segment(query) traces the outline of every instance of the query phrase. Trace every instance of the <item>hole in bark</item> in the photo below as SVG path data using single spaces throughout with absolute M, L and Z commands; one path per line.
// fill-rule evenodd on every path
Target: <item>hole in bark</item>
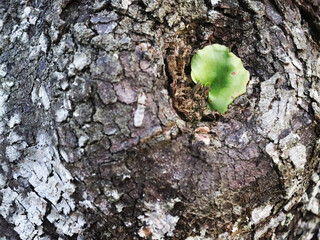
M 204 115 L 205 115 L 205 111 L 209 110 L 207 106 L 208 91 L 209 89 L 204 87 L 201 85 L 196 85 L 191 79 L 190 74 L 191 70 L 190 65 L 190 59 L 185 56 L 180 57 L 176 56 L 175 57 L 167 59 L 168 70 L 167 73 L 170 79 L 170 83 L 169 87 L 171 96 L 173 100 L 173 105 L 180 117 L 186 121 L 201 121 Z
M 207 105 L 208 91 L 209 89 L 204 87 L 201 85 L 196 85 L 192 80 L 190 75 L 191 73 L 191 65 L 190 67 L 191 58 L 195 49 L 199 48 L 199 43 L 204 43 L 198 34 L 201 34 L 201 25 L 193 23 L 189 25 L 188 30 L 183 32 L 178 36 L 172 36 L 168 42 L 166 54 L 166 71 L 169 81 L 169 91 L 173 101 L 173 106 L 179 115 L 183 120 L 191 122 L 198 121 L 202 121 L 203 117 L 208 113 L 211 114 L 211 113 Z M 206 41 L 205 44 L 209 44 Z
M 207 94 L 205 89 L 200 88 L 198 94 L 194 94 L 195 83 L 191 80 L 190 71 L 191 73 L 190 65 L 191 57 L 195 54 L 197 50 L 204 48 L 205 46 L 217 43 L 228 47 L 230 51 L 241 58 L 245 67 L 253 77 L 258 70 L 264 72 L 271 69 L 265 69 L 265 63 L 262 58 L 257 60 L 257 52 L 253 51 L 255 44 L 252 34 L 252 30 L 254 27 L 250 12 L 243 14 L 234 14 L 240 11 L 243 11 L 242 7 L 236 4 L 225 4 L 214 7 L 214 12 L 220 12 L 224 17 L 217 17 L 211 20 L 210 16 L 206 19 L 193 22 L 187 25 L 184 30 L 178 31 L 167 37 L 165 46 L 166 50 L 166 71 L 169 81 L 169 92 L 173 102 L 173 106 L 178 114 L 183 120 L 191 122 L 202 121 L 216 121 L 217 114 L 211 111 L 207 106 Z M 231 104 L 227 113 L 229 117 L 240 120 L 247 116 L 249 107 L 245 103 L 246 98 L 242 97 L 242 101 L 238 99 Z M 220 7 L 221 11 L 216 10 Z M 251 68 L 250 65 L 255 66 Z

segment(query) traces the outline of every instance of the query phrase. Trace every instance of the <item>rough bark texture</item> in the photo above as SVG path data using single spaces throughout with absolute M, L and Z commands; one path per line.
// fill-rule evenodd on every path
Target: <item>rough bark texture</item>
M 258 239 L 319 239 L 320 216 L 319 143 L 317 135 L 320 117 L 320 5 L 318 0 L 113 0 L 0 0 L 0 230 L 1 239 Z M 240 57 L 252 76 L 246 94 L 236 99 L 224 116 L 209 112 L 204 108 L 207 90 L 202 88 L 194 90 L 190 77 L 190 58 L 198 49 L 212 43 L 219 43 L 227 46 Z

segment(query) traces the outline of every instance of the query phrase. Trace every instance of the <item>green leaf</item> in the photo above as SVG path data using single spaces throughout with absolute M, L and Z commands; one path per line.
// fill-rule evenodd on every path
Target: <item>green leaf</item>
M 216 110 L 223 114 L 228 110 L 228 105 L 232 103 L 235 98 L 246 92 L 246 86 L 249 80 L 250 74 L 243 66 L 242 62 L 239 58 L 229 51 L 227 47 L 217 44 L 213 44 L 198 51 L 193 57 L 191 61 L 191 75 L 192 79 L 195 83 L 200 82 L 202 85 L 210 87 L 209 97 L 208 95 L 209 106 L 211 110 Z

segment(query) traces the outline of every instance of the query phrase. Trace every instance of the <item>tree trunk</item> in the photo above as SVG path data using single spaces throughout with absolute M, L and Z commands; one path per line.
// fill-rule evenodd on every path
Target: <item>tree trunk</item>
M 320 5 L 318 0 L 113 0 L 0 0 L 0 191 L 0 239 L 243 239 L 319 239 L 320 216 L 319 143 L 317 138 L 320 116 Z M 236 99 L 224 115 L 206 110 L 206 93 L 202 87 L 195 95 L 194 85 L 190 79 L 190 60 L 197 50 L 213 43 L 223 44 L 240 58 L 251 75 L 246 94 Z

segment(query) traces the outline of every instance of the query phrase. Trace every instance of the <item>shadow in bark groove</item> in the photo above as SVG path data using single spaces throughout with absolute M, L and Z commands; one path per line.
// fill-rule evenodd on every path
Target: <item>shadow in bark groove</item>
M 9 223 L 0 215 L 0 237 L 3 237 L 8 240 L 21 240 L 21 239 L 17 233 L 16 233 L 14 229 L 14 225 L 13 225 Z

